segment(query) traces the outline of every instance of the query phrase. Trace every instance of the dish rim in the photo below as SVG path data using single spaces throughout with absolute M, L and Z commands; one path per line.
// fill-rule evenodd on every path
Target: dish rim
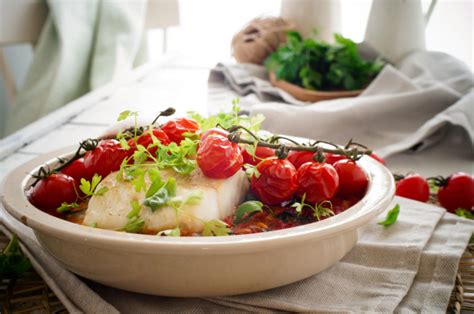
M 359 228 L 387 208 L 394 196 L 395 190 L 395 185 L 393 177 L 387 168 L 378 162 L 367 156 L 362 157 L 359 162 L 369 178 L 369 184 L 366 194 L 359 202 L 342 213 L 326 219 L 322 221 L 270 232 L 241 235 L 235 235 L 215 237 L 165 237 L 121 232 L 85 226 L 73 223 L 46 213 L 38 209 L 29 203 L 25 194 L 25 188 L 32 179 L 31 174 L 41 166 L 53 163 L 56 158 L 70 155 L 75 147 L 71 146 L 43 154 L 17 167 L 6 176 L 0 186 L 0 194 L 1 200 L 7 212 L 17 220 L 30 227 L 37 233 L 43 233 L 73 242 L 87 242 L 91 245 L 110 248 L 118 247 L 132 251 L 146 251 L 159 249 L 163 251 L 186 254 L 193 253 L 200 253 L 212 251 L 222 253 L 246 251 L 258 250 L 293 244 L 315 238 L 322 239 L 336 235 L 340 232 Z

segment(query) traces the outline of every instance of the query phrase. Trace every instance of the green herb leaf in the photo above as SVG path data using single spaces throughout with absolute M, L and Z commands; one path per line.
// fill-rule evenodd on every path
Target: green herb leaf
M 79 189 L 87 196 L 100 195 L 102 195 L 108 191 L 108 187 L 102 187 L 97 191 L 95 191 L 102 178 L 100 175 L 96 174 L 95 173 L 91 181 L 88 181 L 81 177 Z
M 465 218 L 470 219 L 474 219 L 474 215 L 471 211 L 461 208 L 459 208 L 455 210 L 456 215 Z
M 73 211 L 75 209 L 79 208 L 79 205 L 77 203 L 73 202 L 74 203 L 69 203 L 63 202 L 60 207 L 57 208 L 57 212 L 60 213 L 71 211 Z
M 263 208 L 263 203 L 259 201 L 247 201 L 243 203 L 242 203 L 237 209 L 234 215 L 234 223 L 236 224 L 240 223 L 245 214 L 249 215 L 257 212 L 261 212 Z
M 143 204 L 151 209 L 153 212 L 162 207 L 168 204 L 168 203 L 176 194 L 176 179 L 172 177 L 169 177 L 166 183 L 162 185 L 157 189 L 155 193 L 151 194 L 151 192 L 146 194 L 150 195 L 144 199 Z M 156 190 L 155 186 L 153 189 Z
M 229 229 L 227 224 L 226 224 L 222 221 L 215 219 L 210 221 L 204 222 L 204 228 L 202 234 L 204 236 L 224 236 L 229 235 L 231 231 Z
M 136 200 L 132 200 L 130 203 L 132 209 L 127 215 L 128 220 L 127 224 L 123 227 L 123 231 L 125 231 L 131 233 L 137 233 L 141 231 L 143 229 L 144 225 L 144 219 L 139 216 L 140 210 L 141 212 L 141 207 L 140 203 Z
M 129 117 L 132 116 L 136 117 L 138 114 L 138 112 L 134 112 L 129 110 L 124 110 L 126 111 L 121 112 L 118 117 L 117 120 L 119 122 L 125 120 Z
M 388 211 L 387 215 L 385 220 L 383 221 L 378 222 L 378 224 L 386 226 L 389 226 L 395 223 L 397 219 L 399 214 L 400 208 L 399 204 L 396 204 L 395 207 Z

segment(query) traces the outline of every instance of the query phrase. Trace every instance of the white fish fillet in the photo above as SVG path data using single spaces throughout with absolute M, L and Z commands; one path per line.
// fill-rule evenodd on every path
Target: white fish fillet
M 203 221 L 208 221 L 214 219 L 222 219 L 231 214 L 233 210 L 242 200 L 248 189 L 248 182 L 245 173 L 241 170 L 231 177 L 226 179 L 213 179 L 205 177 L 200 170 L 197 169 L 187 176 L 182 176 L 170 171 L 160 171 L 163 180 L 170 176 L 176 177 L 177 187 L 177 197 L 185 198 L 196 191 L 201 191 L 203 197 L 197 205 L 186 205 L 178 216 L 176 210 L 169 206 L 165 206 L 154 211 L 143 205 L 139 215 L 144 221 L 144 232 L 152 233 L 175 228 L 178 222 L 182 232 L 187 233 L 200 233 L 203 229 Z M 99 184 L 98 189 L 105 186 L 109 189 L 105 194 L 94 196 L 90 199 L 83 223 L 85 225 L 95 225 L 99 228 L 115 230 L 121 230 L 128 222 L 128 213 L 132 210 L 130 202 L 135 199 L 141 204 L 145 197 L 145 191 L 136 192 L 134 186 L 129 182 L 117 179 L 117 172 L 110 174 Z M 146 176 L 146 184 L 150 185 L 150 180 Z

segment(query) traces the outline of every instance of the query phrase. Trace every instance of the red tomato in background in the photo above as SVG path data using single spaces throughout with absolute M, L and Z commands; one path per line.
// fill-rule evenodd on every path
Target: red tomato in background
M 417 174 L 410 174 L 396 183 L 396 195 L 407 198 L 415 200 L 422 202 L 427 202 L 429 198 L 430 192 L 428 182 L 424 178 Z
M 213 128 L 204 132 L 201 136 L 201 141 L 204 141 L 209 135 L 213 134 L 220 135 L 224 137 L 228 137 L 229 133 L 229 132 L 223 129 L 219 128 Z
M 339 176 L 339 189 L 337 195 L 344 198 L 357 197 L 362 197 L 366 190 L 368 185 L 368 180 L 366 174 L 354 161 L 347 159 L 337 161 L 334 165 L 333 165 L 337 172 Z
M 292 163 L 285 159 L 279 159 L 275 157 L 273 158 L 269 158 L 261 162 L 257 165 L 257 169 L 260 174 L 259 176 L 253 176 L 251 179 L 251 188 L 260 201 L 268 205 L 277 205 L 292 198 L 298 187 L 297 172 Z
M 306 194 L 305 202 L 313 204 L 319 203 L 322 201 L 331 199 L 337 192 L 339 185 L 339 177 L 337 172 L 332 165 L 325 163 L 312 162 L 303 163 L 297 172 L 298 180 L 298 188 L 297 192 L 298 196 L 302 197 Z
M 255 166 L 256 165 L 264 159 L 275 156 L 275 153 L 273 149 L 266 147 L 257 146 L 255 152 L 255 156 L 253 156 L 248 152 L 246 148 L 242 148 L 242 154 L 244 162 L 244 163 L 253 165 Z
M 86 171 L 91 177 L 96 173 L 104 178 L 109 174 L 114 171 L 119 170 L 122 162 L 125 158 L 129 156 L 132 150 L 127 150 L 123 149 L 118 141 L 114 139 L 101 140 L 95 149 L 86 153 L 84 157 L 84 164 Z
M 219 135 L 214 135 L 208 137 L 200 143 L 197 153 L 197 157 L 196 159 L 199 167 L 206 176 L 211 178 L 222 179 L 230 177 L 240 170 L 243 164 L 243 158 L 239 146 L 223 136 Z
M 290 151 L 287 158 L 294 165 L 296 169 L 299 169 L 302 164 L 313 161 L 313 157 L 314 153 L 313 152 L 299 151 Z
M 171 142 L 174 142 L 178 144 L 184 139 L 183 133 L 189 132 L 190 133 L 194 133 L 199 130 L 199 124 L 194 119 L 186 118 L 176 118 L 171 120 L 170 120 L 163 124 L 161 128 L 166 134 Z
M 347 160 L 347 157 L 343 155 L 329 153 L 325 153 L 325 163 L 331 164 L 332 165 L 338 161 L 341 160 Z
M 442 206 L 452 213 L 454 213 L 456 209 L 461 208 L 468 210 L 472 210 L 474 206 L 474 178 L 465 173 L 460 172 L 451 175 L 447 179 L 446 184 L 440 187 L 437 196 L 438 196 L 438 200 Z
M 41 180 L 28 191 L 28 200 L 36 207 L 44 211 L 46 211 L 57 216 L 56 209 L 60 207 L 63 202 L 70 203 L 75 202 L 77 198 L 77 195 L 75 187 L 75 180 L 71 177 L 62 173 L 53 173 L 46 178 Z
M 89 181 L 92 178 L 93 174 L 89 174 L 86 170 L 84 163 L 84 158 L 81 158 L 76 160 L 69 165 L 64 168 L 61 172 L 62 173 L 71 177 L 75 180 L 77 186 L 81 185 L 80 184 L 80 179 L 83 178 Z

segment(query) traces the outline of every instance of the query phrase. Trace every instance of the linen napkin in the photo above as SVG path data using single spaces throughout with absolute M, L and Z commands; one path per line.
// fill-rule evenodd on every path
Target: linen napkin
M 7 229 L 18 235 L 35 268 L 71 312 L 90 312 L 113 313 L 118 311 L 126 313 L 138 312 L 143 313 L 164 312 L 214 313 L 223 312 L 253 311 L 264 312 L 285 311 L 346 312 L 375 311 L 380 312 L 407 311 L 445 311 L 454 282 L 459 260 L 474 229 L 474 222 L 447 213 L 441 208 L 431 205 L 396 197 L 393 203 L 399 203 L 401 207 L 400 215 L 396 223 L 388 228 L 375 223 L 385 218 L 385 212 L 360 230 L 358 243 L 344 258 L 329 269 L 312 277 L 290 285 L 257 293 L 236 296 L 213 298 L 169 298 L 132 293 L 94 283 L 79 277 L 62 268 L 38 243 L 32 231 L 9 215 L 2 207 L 0 211 L 0 220 L 3 230 Z
M 266 118 L 263 127 L 271 132 L 327 140 L 342 144 L 349 138 L 368 145 L 384 157 L 412 148 L 418 151 L 438 143 L 450 125 L 461 126 L 469 136 L 471 142 L 466 145 L 474 146 L 474 76 L 467 66 L 453 57 L 439 52 L 417 52 L 410 55 L 394 66 L 386 65 L 382 71 L 359 97 L 323 101 L 312 104 L 298 101 L 284 91 L 272 86 L 267 77 L 266 71 L 262 66 L 243 64 L 218 64 L 210 74 L 209 81 L 213 86 L 228 85 L 239 94 L 244 96 L 241 100 L 242 108 L 253 114 L 262 113 Z

